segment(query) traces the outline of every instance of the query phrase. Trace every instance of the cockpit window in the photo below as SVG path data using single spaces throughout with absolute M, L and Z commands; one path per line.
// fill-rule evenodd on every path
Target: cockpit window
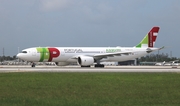
M 22 53 L 27 53 L 27 51 L 22 51 Z

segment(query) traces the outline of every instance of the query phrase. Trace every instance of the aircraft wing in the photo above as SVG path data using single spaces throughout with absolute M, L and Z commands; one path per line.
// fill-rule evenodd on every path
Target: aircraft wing
M 92 55 L 87 55 L 85 56 L 94 57 L 96 59 L 100 59 L 109 57 L 120 56 L 123 54 L 124 55 L 128 55 L 133 53 L 131 52 L 116 52 L 114 53 L 104 53 Z M 76 59 L 80 56 L 75 56 L 71 58 Z
M 117 56 L 121 56 L 123 54 L 124 55 L 128 55 L 132 53 L 133 52 L 117 52 L 113 53 L 106 53 L 100 54 L 96 54 L 92 57 L 102 57 L 103 58 Z

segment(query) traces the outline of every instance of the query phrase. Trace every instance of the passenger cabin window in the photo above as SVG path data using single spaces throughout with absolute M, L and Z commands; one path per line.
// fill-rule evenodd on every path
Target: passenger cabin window
M 27 51 L 22 51 L 22 53 L 27 53 Z

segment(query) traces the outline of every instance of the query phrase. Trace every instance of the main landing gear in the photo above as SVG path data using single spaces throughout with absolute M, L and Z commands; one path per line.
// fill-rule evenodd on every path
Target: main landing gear
M 98 68 L 104 68 L 104 65 L 102 64 L 95 64 L 94 67 L 96 68 L 100 67 Z M 80 66 L 83 67 L 87 67 L 85 68 L 90 67 L 92 66 L 89 65 L 87 66 Z
M 104 68 L 104 65 L 102 64 L 95 64 L 94 67 L 97 67 Z
M 35 67 L 36 64 L 33 62 L 31 63 L 31 67 Z
M 100 61 L 99 60 L 95 62 L 98 63 L 94 65 L 95 69 L 96 67 L 103 68 L 104 68 L 104 64 L 100 64 Z
M 83 67 L 92 67 L 89 65 L 87 66 L 80 66 Z

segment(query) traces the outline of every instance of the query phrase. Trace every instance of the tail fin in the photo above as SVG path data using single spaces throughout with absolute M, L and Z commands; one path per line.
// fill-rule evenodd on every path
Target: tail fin
M 138 48 L 140 48 L 145 47 L 145 48 L 149 47 L 151 47 L 149 48 L 154 47 L 157 36 L 160 28 L 158 27 L 153 27 L 147 35 L 146 33 L 146 35 L 141 42 L 137 45 L 135 46 Z

